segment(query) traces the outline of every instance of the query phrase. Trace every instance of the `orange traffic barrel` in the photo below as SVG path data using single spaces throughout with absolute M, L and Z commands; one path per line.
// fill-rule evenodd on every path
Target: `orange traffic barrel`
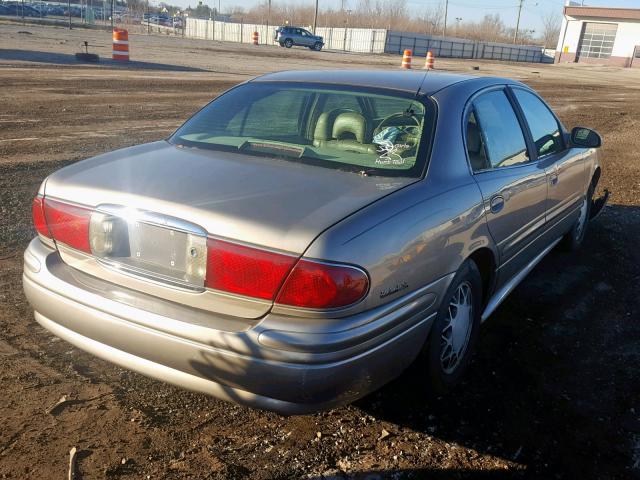
M 406 69 L 411 69 L 412 54 L 412 50 L 408 49 L 407 49 L 405 50 L 404 51 L 402 61 L 401 68 Z
M 424 68 L 425 69 L 429 70 L 434 69 L 434 56 L 431 50 L 427 52 L 426 60 Z
M 128 31 L 123 29 L 115 28 L 112 35 L 113 42 L 112 53 L 112 59 L 120 61 L 129 61 L 129 52 Z
M 254 31 L 252 35 L 252 41 L 253 45 L 258 45 L 259 43 L 259 33 L 256 31 Z

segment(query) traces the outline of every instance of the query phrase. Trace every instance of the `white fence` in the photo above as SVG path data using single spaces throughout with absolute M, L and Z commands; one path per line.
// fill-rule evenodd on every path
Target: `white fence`
M 234 23 L 201 19 L 188 18 L 186 22 L 185 37 L 222 41 L 245 43 L 251 43 L 253 31 L 257 31 L 259 35 L 259 44 L 276 45 L 274 37 L 276 25 L 269 26 L 260 24 L 240 23 Z M 341 28 L 325 27 L 316 29 L 316 34 L 323 37 L 326 49 L 368 53 L 383 53 L 386 41 L 386 30 L 381 29 Z
M 404 49 L 412 49 L 414 55 L 425 56 L 430 49 L 436 57 L 498 60 L 532 62 L 538 63 L 548 61 L 542 47 L 529 45 L 516 45 L 487 42 L 477 42 L 472 40 L 459 38 L 423 35 L 407 32 L 391 31 L 380 29 L 324 27 L 316 29 L 316 34 L 323 37 L 326 49 L 342 51 L 368 53 L 389 53 L 402 54 Z M 188 18 L 186 22 L 185 37 L 232 42 L 251 43 L 253 31 L 259 32 L 259 44 L 275 45 L 274 35 L 277 25 L 268 26 L 261 24 L 237 23 Z
M 382 29 L 344 28 L 330 27 L 316 28 L 316 34 L 322 36 L 325 42 L 325 48 L 344 51 L 368 53 L 383 53 L 385 47 L 387 30 Z

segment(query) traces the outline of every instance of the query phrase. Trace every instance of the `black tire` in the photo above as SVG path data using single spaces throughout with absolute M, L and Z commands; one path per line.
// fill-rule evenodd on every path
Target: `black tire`
M 579 250 L 584 240 L 588 228 L 594 190 L 593 181 L 587 192 L 584 201 L 587 203 L 584 205 L 585 211 L 583 212 L 581 207 L 580 215 L 570 230 L 563 238 L 560 243 L 561 250 L 572 252 Z
M 482 282 L 481 275 L 476 264 L 468 258 L 459 268 L 445 295 L 431 330 L 424 356 L 429 378 L 430 393 L 445 394 L 458 383 L 466 370 L 475 350 L 480 328 L 481 320 L 482 292 Z M 448 347 L 444 344 L 443 336 L 450 323 L 448 319 L 450 304 L 461 287 L 465 289 L 470 287 L 471 295 L 469 302 L 471 306 L 471 315 L 470 328 L 467 335 L 467 343 L 452 370 L 447 371 L 443 364 L 442 357 Z
M 323 46 L 321 42 L 316 42 L 312 48 L 313 50 L 317 51 L 321 51 Z
M 290 39 L 286 39 L 284 42 L 284 46 L 287 48 L 291 48 L 293 45 L 293 41 Z

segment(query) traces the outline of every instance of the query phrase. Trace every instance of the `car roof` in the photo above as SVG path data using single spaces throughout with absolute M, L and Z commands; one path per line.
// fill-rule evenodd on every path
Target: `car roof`
M 412 71 L 358 70 L 296 70 L 271 73 L 258 77 L 252 81 L 261 82 L 295 82 L 352 86 L 354 85 L 368 87 L 398 90 L 415 93 L 419 88 L 422 94 L 431 95 L 447 87 L 463 82 L 475 80 L 485 85 L 493 83 L 517 83 L 510 80 L 494 77 L 480 77 L 468 75 L 439 72 Z

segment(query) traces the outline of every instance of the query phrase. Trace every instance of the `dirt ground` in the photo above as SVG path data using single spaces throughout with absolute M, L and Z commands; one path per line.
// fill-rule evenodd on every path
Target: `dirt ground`
M 29 206 L 42 178 L 65 164 L 115 148 L 163 138 L 200 106 L 233 84 L 266 71 L 301 68 L 398 68 L 400 57 L 314 52 L 131 35 L 132 57 L 138 62 L 124 69 L 107 61 L 99 65 L 76 65 L 73 54 L 85 38 L 105 57 L 110 50 L 108 33 L 0 24 L 0 391 L 0 478 L 66 479 L 70 447 L 77 447 L 77 478 L 318 478 L 635 478 L 640 478 L 640 186 L 640 71 L 595 67 L 451 61 L 436 60 L 438 69 L 469 72 L 472 65 L 480 65 L 479 74 L 497 74 L 519 78 L 540 91 L 569 126 L 582 125 L 596 128 L 604 137 L 602 185 L 612 190 L 610 205 L 590 227 L 584 247 L 579 254 L 551 253 L 508 298 L 482 330 L 479 349 L 464 383 L 447 397 L 431 399 L 417 392 L 418 375 L 413 371 L 356 404 L 316 415 L 285 417 L 233 405 L 172 387 L 103 362 L 53 337 L 36 324 L 21 289 L 22 252 L 33 235 Z M 64 395 L 68 401 L 52 409 Z

